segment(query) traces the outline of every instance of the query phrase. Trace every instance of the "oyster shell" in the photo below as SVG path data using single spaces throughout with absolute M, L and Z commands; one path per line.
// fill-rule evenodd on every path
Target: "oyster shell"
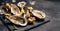
M 26 26 L 28 22 L 27 21 L 25 18 L 14 16 L 6 16 L 6 18 L 10 20 L 12 23 L 23 26 Z
M 31 7 L 28 7 L 29 12 L 30 12 L 35 16 L 40 19 L 44 19 L 46 16 L 46 15 L 43 11 L 35 10 Z
M 36 10 L 34 10 L 33 9 L 32 14 L 38 18 L 43 19 L 47 16 L 46 15 L 43 11 Z
M 26 4 L 26 2 L 22 1 L 23 2 L 19 2 L 17 5 L 20 7 L 24 7 Z
M 12 13 L 17 16 L 21 16 L 22 14 L 22 13 L 18 7 L 14 4 L 6 4 L 6 6 L 7 6 L 11 9 L 11 13 Z

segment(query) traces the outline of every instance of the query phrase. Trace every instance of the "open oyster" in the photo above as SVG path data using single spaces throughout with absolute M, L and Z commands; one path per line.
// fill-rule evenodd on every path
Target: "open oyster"
M 22 14 L 22 13 L 18 7 L 14 4 L 11 4 L 7 3 L 6 6 L 7 6 L 11 9 L 11 13 L 12 13 L 17 16 L 21 16 Z
M 27 2 L 21 1 L 23 2 L 19 2 L 17 5 L 20 7 L 25 7 L 26 3 Z
M 0 14 L 2 14 L 13 23 L 17 25 L 26 26 L 28 22 L 27 21 L 25 17 L 24 16 L 20 17 L 21 16 L 12 15 L 8 13 L 3 9 L 0 9 Z M 9 11 L 8 10 L 8 12 L 9 12 Z
M 25 26 L 27 25 L 27 20 L 24 18 L 16 16 L 12 16 L 10 15 L 11 16 L 6 16 L 6 18 L 7 18 L 13 23 L 18 25 Z
M 0 9 L 0 14 L 4 14 L 7 19 L 9 19 L 12 23 L 17 24 L 17 25 L 26 26 L 28 23 L 31 23 L 34 22 L 36 19 L 36 17 L 40 19 L 44 19 L 46 17 L 46 14 L 43 11 L 35 10 L 32 7 L 27 7 L 27 11 L 25 12 L 24 8 L 26 4 L 26 2 L 23 1 L 18 3 L 16 6 L 15 4 L 9 4 L 9 3 L 6 3 L 5 8 L 6 10 L 3 9 Z M 10 13 L 6 13 L 10 11 Z M 8 9 L 10 9 L 9 11 Z M 17 6 L 18 5 L 18 7 Z M 12 14 L 14 14 L 12 15 Z M 6 11 L 7 10 L 7 11 Z M 12 13 L 12 14 L 11 13 Z
M 44 19 L 46 16 L 44 12 L 38 10 L 34 10 L 32 13 L 33 15 L 41 19 Z
M 46 14 L 42 11 L 37 10 L 33 10 L 33 8 L 32 7 L 28 7 L 29 11 L 35 16 L 40 19 L 44 19 L 46 16 Z
M 24 6 L 25 8 L 26 2 L 22 1 L 23 2 L 20 2 L 17 4 L 21 9 L 22 12 L 25 13 Z

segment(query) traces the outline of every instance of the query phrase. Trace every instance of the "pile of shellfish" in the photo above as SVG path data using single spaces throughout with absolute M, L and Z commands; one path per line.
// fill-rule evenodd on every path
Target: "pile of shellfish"
M 34 23 L 32 22 L 36 21 L 36 18 L 40 19 L 44 19 L 46 16 L 46 14 L 42 11 L 38 10 L 34 10 L 33 7 L 29 7 L 31 6 L 27 7 L 27 10 L 24 10 L 24 8 L 26 4 L 27 3 L 23 1 L 18 3 L 17 4 L 17 5 L 10 3 L 6 3 L 0 10 L 0 14 L 4 15 L 5 17 L 5 18 L 9 19 L 9 21 L 17 25 L 24 26 L 25 26 L 29 23 Z

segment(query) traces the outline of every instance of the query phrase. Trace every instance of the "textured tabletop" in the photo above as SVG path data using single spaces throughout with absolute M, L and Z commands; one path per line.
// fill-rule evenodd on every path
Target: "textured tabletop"
M 60 1 L 58 0 L 49 1 L 51 0 L 47 1 L 49 0 L 27 0 L 27 2 L 34 1 L 36 1 L 35 5 L 31 5 L 34 9 L 40 10 L 41 9 L 45 9 L 41 11 L 44 11 L 45 12 L 47 16 L 50 21 L 50 22 L 47 23 L 43 25 L 30 30 L 27 31 L 60 31 Z M 0 20 L 0 31 L 8 31 L 8 29 L 4 26 L 2 22 Z M 29 3 L 28 6 L 30 6 L 30 5 Z M 20 31 L 19 29 L 18 31 Z

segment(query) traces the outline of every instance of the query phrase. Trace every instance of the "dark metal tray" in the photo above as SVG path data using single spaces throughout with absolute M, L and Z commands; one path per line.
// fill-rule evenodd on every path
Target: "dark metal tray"
M 19 31 L 17 30 L 22 31 L 27 31 L 37 27 L 42 25 L 48 22 L 49 22 L 49 20 L 45 21 L 46 20 L 42 21 L 37 21 L 32 23 L 34 24 L 28 24 L 28 25 L 24 27 L 18 25 L 12 24 L 14 23 L 9 23 L 5 21 L 4 20 L 3 16 L 1 15 L 0 14 L 0 19 L 5 26 L 6 26 L 9 31 Z M 18 29 L 13 29 L 13 26 L 16 26 L 17 28 Z

